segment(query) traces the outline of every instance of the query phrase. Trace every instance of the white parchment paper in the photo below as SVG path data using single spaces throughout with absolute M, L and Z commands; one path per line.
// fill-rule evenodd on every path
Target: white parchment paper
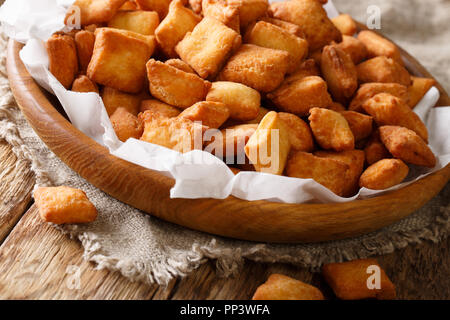
M 265 200 L 290 203 L 321 202 L 345 202 L 375 196 L 404 186 L 446 166 L 450 160 L 450 107 L 433 108 L 439 98 L 439 91 L 433 87 L 414 110 L 426 124 L 430 135 L 430 146 L 438 158 L 437 166 L 432 170 L 411 166 L 411 172 L 405 183 L 380 192 L 362 188 L 359 194 L 351 198 L 342 198 L 311 179 L 299 179 L 253 172 L 244 172 L 234 175 L 224 162 L 206 152 L 197 150 L 184 154 L 156 145 L 134 139 L 122 143 L 116 136 L 100 96 L 95 93 L 77 93 L 66 90 L 48 70 L 48 58 L 44 44 L 54 31 L 62 30 L 66 10 L 74 0 L 6 0 L 0 11 L 0 19 L 4 31 L 8 36 L 26 44 L 20 53 L 21 58 L 33 78 L 43 87 L 57 96 L 74 126 L 99 143 L 109 148 L 111 154 L 128 161 L 159 172 L 176 180 L 175 186 L 171 189 L 171 198 L 214 198 L 223 199 L 231 195 L 246 200 Z M 338 12 L 330 0 L 325 7 L 330 17 L 336 16 Z

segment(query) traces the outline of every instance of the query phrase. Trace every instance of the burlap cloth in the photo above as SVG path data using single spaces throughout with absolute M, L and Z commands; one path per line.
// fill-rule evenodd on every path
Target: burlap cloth
M 66 226 L 58 229 L 81 242 L 84 248 L 84 259 L 95 262 L 98 269 L 106 268 L 119 271 L 126 277 L 135 280 L 165 284 L 174 277 L 187 275 L 208 259 L 216 259 L 219 274 L 229 276 L 238 271 L 244 258 L 264 262 L 284 262 L 315 270 L 325 262 L 340 261 L 389 253 L 399 248 L 426 240 L 437 242 L 446 237 L 450 230 L 450 189 L 448 185 L 441 194 L 420 210 L 406 219 L 382 230 L 354 239 L 316 244 L 288 245 L 261 244 L 227 239 L 197 232 L 156 219 L 118 201 L 92 186 L 61 162 L 40 140 L 26 122 L 17 107 L 10 90 L 5 68 L 6 56 L 6 40 L 3 36 L 0 40 L 1 63 L 0 70 L 0 137 L 10 143 L 19 160 L 28 162 L 35 173 L 37 185 L 67 185 L 85 190 L 99 211 L 98 220 L 92 224 L 79 226 Z M 448 88 L 450 84 L 450 25 L 448 21 L 450 13 L 450 0 L 425 1 L 417 0 L 350 1 L 336 0 L 336 4 L 341 11 L 350 13 L 364 22 L 367 4 L 379 4 L 383 12 L 382 25 L 385 32 L 421 60 L 428 69 Z

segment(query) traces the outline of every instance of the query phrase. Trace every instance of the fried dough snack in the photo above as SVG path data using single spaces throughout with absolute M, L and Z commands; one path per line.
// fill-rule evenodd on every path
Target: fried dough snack
M 352 111 L 341 111 L 340 114 L 344 116 L 347 121 L 356 141 L 362 140 L 370 136 L 372 132 L 373 128 L 373 117 L 369 116 L 356 112 Z
M 366 161 L 369 166 L 381 160 L 385 159 L 392 158 L 392 156 L 381 141 L 380 137 L 379 136 L 379 132 L 378 130 L 374 132 L 373 133 L 371 137 L 367 143 L 364 149 L 366 160 Z
M 401 65 L 404 65 L 399 48 L 394 44 L 390 41 L 374 32 L 367 30 L 363 30 L 358 35 L 358 40 L 364 43 L 367 49 L 368 57 L 371 58 L 380 56 L 384 56 L 392 59 Z
M 411 77 L 407 70 L 401 65 L 392 59 L 382 56 L 378 56 L 380 57 L 373 58 L 362 63 L 357 66 L 358 78 L 361 84 L 362 83 L 378 82 L 385 83 L 397 83 L 401 84 L 405 86 L 409 86 L 411 82 Z
M 356 260 L 348 262 L 327 264 L 322 267 L 322 274 L 326 281 L 339 299 L 348 300 L 356 300 L 374 298 L 381 300 L 386 300 L 395 299 L 396 296 L 395 287 L 379 264 L 376 259 L 366 259 L 362 260 Z M 369 289 L 367 283 L 371 274 L 367 273 L 369 266 L 377 266 L 380 270 L 380 289 Z
M 118 138 L 120 141 L 124 142 L 131 138 L 139 139 L 142 135 L 143 131 L 143 127 L 141 123 L 136 116 L 127 111 L 125 108 L 120 107 L 110 116 L 111 123 Z
M 260 107 L 259 110 L 257 117 L 255 119 L 248 121 L 246 121 L 246 124 L 259 124 L 264 117 L 264 116 L 271 111 L 263 107 Z
M 258 20 L 260 21 L 264 21 L 268 23 L 270 23 L 281 28 L 298 37 L 303 39 L 305 38 L 305 34 L 301 31 L 301 29 L 298 25 L 285 21 L 278 19 L 267 17 L 262 17 Z
M 331 104 L 326 107 L 326 109 L 327 109 L 337 112 L 347 111 L 345 107 L 340 103 L 338 102 L 334 102 L 334 100 Z
M 228 0 L 228 5 L 238 8 L 240 21 L 240 27 L 244 28 L 253 22 L 266 15 L 267 10 L 269 6 L 268 0 Z
M 169 10 L 169 6 L 172 0 L 135 0 L 138 5 L 142 10 L 151 11 L 155 11 L 158 13 L 160 21 L 161 20 L 163 20 L 166 16 L 167 15 Z
M 331 19 L 332 23 L 337 27 L 342 34 L 342 35 L 353 36 L 357 31 L 357 26 L 355 22 L 351 16 L 347 14 L 340 14 L 340 15 L 336 17 Z
M 145 35 L 154 35 L 156 29 L 160 22 L 159 17 L 157 12 L 153 11 L 139 11 L 121 11 L 116 14 L 108 23 L 108 27 L 127 30 L 131 31 Z
M 122 5 L 124 4 L 126 0 L 95 0 L 97 1 L 89 0 L 76 0 L 72 6 L 78 7 L 80 11 L 80 22 L 82 26 L 90 25 L 91 24 L 104 23 L 110 21 L 114 16 Z M 73 17 L 73 12 L 69 10 L 66 16 L 65 21 L 66 25 L 70 22 Z
M 278 274 L 272 274 L 265 283 L 258 287 L 252 299 L 253 300 L 325 300 L 320 290 L 313 286 L 286 276 Z
M 97 217 L 97 211 L 94 205 L 89 200 L 86 195 L 82 190 L 70 188 L 65 186 L 58 187 L 39 187 L 34 193 L 34 197 L 36 205 L 39 211 L 40 216 L 44 221 L 56 224 L 74 224 L 87 223 L 95 221 Z
M 136 116 L 138 114 L 141 101 L 144 98 L 140 95 L 137 95 L 125 93 L 110 87 L 105 86 L 102 91 L 101 95 L 104 105 L 109 116 L 110 116 L 115 112 L 117 108 L 121 107 L 126 109 L 130 113 Z
M 228 27 L 232 29 L 238 33 L 240 33 L 240 27 L 239 8 L 236 6 L 229 5 L 226 0 L 201 0 L 201 10 L 204 17 L 208 17 L 213 18 L 219 21 Z
M 99 93 L 99 90 L 97 85 L 93 82 L 86 76 L 84 75 L 79 75 L 74 81 L 72 85 L 72 89 L 70 90 L 77 92 L 85 92 L 83 93 L 92 92 Z
M 411 77 L 412 79 L 412 84 L 408 89 L 408 93 L 409 91 L 410 98 L 408 103 L 411 108 L 414 108 L 431 88 L 435 85 L 436 85 L 436 81 L 434 79 L 415 77 Z
M 405 127 L 414 131 L 426 142 L 428 141 L 428 131 L 425 125 L 416 113 L 414 113 L 406 103 L 402 100 L 389 94 L 384 93 L 380 93 L 365 102 L 362 107 L 369 114 L 373 117 L 378 126 L 389 125 L 393 125 Z
M 304 61 L 298 66 L 296 72 L 286 77 L 282 84 L 284 85 L 304 78 L 310 76 L 320 76 L 320 71 L 316 63 L 313 59 L 309 59 Z
M 165 64 L 176 68 L 182 71 L 189 73 L 196 74 L 194 70 L 185 62 L 180 59 L 170 59 L 164 62 Z
M 383 126 L 379 128 L 381 140 L 389 151 L 394 157 L 402 160 L 406 163 L 414 164 L 419 166 L 423 166 L 431 168 L 434 168 L 436 164 L 436 159 L 432 151 L 422 139 L 413 131 L 406 128 L 395 126 Z
M 360 63 L 367 58 L 367 49 L 365 45 L 359 40 L 351 36 L 344 35 L 343 37 L 343 41 L 340 43 L 336 44 L 336 48 L 337 47 L 347 53 L 351 58 L 354 64 L 356 65 Z
M 314 149 L 314 143 L 312 133 L 310 128 L 307 123 L 297 116 L 293 114 L 281 112 L 277 114 L 281 120 L 285 123 L 288 129 L 289 134 L 289 138 L 291 145 L 291 149 L 295 151 L 299 151 L 310 152 Z
M 220 158 L 226 158 L 224 159 L 234 158 L 245 157 L 245 146 L 250 138 L 256 131 L 258 127 L 258 124 L 245 124 L 228 127 L 221 130 L 221 134 L 216 137 L 209 142 L 206 147 L 205 151 L 209 152 Z
M 81 30 L 75 34 L 74 38 L 77 50 L 78 56 L 79 67 L 82 72 L 86 72 L 93 53 L 95 41 L 95 37 L 94 33 L 86 30 Z
M 160 117 L 164 117 L 169 118 L 177 117 L 181 112 L 179 109 L 174 107 L 155 99 L 151 99 L 147 100 L 144 100 L 141 102 L 139 111 L 143 113 L 144 112 L 148 110 L 159 115 Z
M 49 70 L 55 77 L 66 89 L 70 88 L 75 78 L 75 76 L 78 71 L 78 60 L 75 41 L 71 36 L 54 34 L 46 41 L 46 47 L 49 59 Z
M 347 121 L 340 113 L 330 110 L 322 108 L 314 108 L 310 110 L 309 122 L 314 136 L 318 144 L 323 148 L 328 150 L 331 149 L 337 151 L 353 150 L 355 146 L 355 139 Z
M 406 178 L 409 172 L 409 168 L 402 160 L 396 159 L 383 159 L 373 164 L 368 168 L 364 172 L 361 176 L 359 183 L 360 187 L 363 187 L 374 190 L 384 190 L 399 184 Z
M 205 126 L 212 128 L 219 128 L 229 117 L 230 113 L 226 105 L 220 102 L 203 101 L 197 103 L 190 107 L 184 110 L 178 117 L 188 119 L 195 122 L 195 121 L 200 122 Z
M 126 11 L 137 10 L 138 8 L 137 3 L 132 0 L 127 0 L 119 9 L 119 11 Z

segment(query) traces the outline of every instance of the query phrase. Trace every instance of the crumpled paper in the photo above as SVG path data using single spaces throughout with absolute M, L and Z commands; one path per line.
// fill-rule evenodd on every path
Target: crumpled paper
M 450 160 L 450 132 L 448 128 L 450 121 L 450 107 L 433 108 L 439 99 L 439 91 L 433 87 L 414 110 L 426 124 L 429 131 L 430 146 L 437 157 L 437 165 L 433 170 L 411 166 L 411 171 L 405 182 L 386 190 L 376 191 L 363 188 L 358 194 L 350 198 L 339 197 L 329 190 L 311 179 L 299 179 L 254 172 L 244 172 L 234 175 L 224 162 L 209 153 L 197 150 L 183 154 L 163 147 L 134 139 L 130 139 L 124 143 L 119 141 L 114 131 L 100 96 L 95 93 L 77 93 L 66 90 L 48 70 L 48 57 L 43 43 L 54 32 L 62 29 L 66 10 L 74 0 L 7 0 L 0 10 L 0 20 L 4 29 L 8 36 L 26 44 L 19 54 L 29 72 L 40 85 L 57 96 L 73 125 L 85 134 L 108 148 L 113 155 L 146 168 L 158 171 L 167 176 L 174 178 L 176 182 L 171 191 L 171 198 L 211 198 L 224 199 L 231 195 L 246 200 L 264 200 L 289 203 L 322 202 L 322 203 L 345 202 L 376 196 L 392 190 L 398 189 L 446 166 Z M 338 13 L 331 0 L 324 6 L 329 16 L 334 18 Z

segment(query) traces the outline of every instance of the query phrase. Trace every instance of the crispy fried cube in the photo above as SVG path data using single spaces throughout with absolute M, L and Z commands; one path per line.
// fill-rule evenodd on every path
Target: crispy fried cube
M 295 151 L 299 151 L 310 152 L 314 149 L 314 143 L 311 130 L 307 123 L 297 116 L 293 114 L 281 112 L 277 114 L 281 120 L 285 123 L 288 129 L 289 135 L 289 139 L 291 143 L 291 149 Z
M 347 14 L 340 14 L 340 15 L 336 17 L 331 19 L 332 23 L 338 28 L 343 35 L 352 36 L 357 32 L 357 26 L 355 22 L 351 16 Z
M 326 12 L 320 3 L 316 0 L 294 0 L 296 1 L 276 2 L 271 4 L 268 12 L 271 17 L 293 23 L 299 26 L 304 33 L 310 49 L 313 52 L 334 41 L 339 42 L 342 40 L 342 34 L 335 26 L 328 17 Z
M 82 190 L 70 188 L 65 186 L 58 187 L 39 187 L 34 193 L 34 199 L 40 215 L 44 221 L 56 224 L 72 224 L 87 223 L 95 221 L 97 217 L 97 211 L 94 205 L 89 200 L 86 195 Z
M 121 11 L 116 14 L 108 23 L 108 27 L 127 30 L 135 32 L 140 34 L 147 35 L 154 35 L 156 29 L 159 24 L 159 18 L 157 13 L 153 11 L 143 11 L 140 10 L 136 11 Z
M 114 88 L 118 90 L 130 93 L 137 93 L 141 91 L 145 82 L 145 64 L 153 53 L 154 47 L 150 45 L 150 41 L 144 41 L 134 37 L 135 33 L 111 28 L 101 28 L 96 30 L 96 38 L 93 55 L 88 67 L 87 76 L 94 81 L 100 84 Z
M 372 31 L 368 30 L 364 30 L 359 33 L 357 39 L 363 42 L 367 49 L 368 57 L 371 58 L 380 56 L 384 56 L 392 59 L 401 65 L 404 65 L 399 48 L 395 44 L 383 37 Z
M 372 116 L 374 120 L 379 126 L 388 125 L 392 125 L 401 126 L 415 131 L 424 141 L 428 142 L 428 131 L 425 125 L 416 113 L 415 114 L 404 101 L 392 95 L 385 93 L 380 93 L 365 102 L 362 107 L 366 112 Z
M 385 300 L 395 299 L 396 296 L 395 287 L 389 279 L 385 272 L 380 266 L 376 259 L 365 259 L 363 260 L 358 260 L 342 263 L 335 263 L 327 264 L 322 267 L 322 274 L 327 282 L 333 290 L 337 297 L 344 300 L 358 300 L 371 298 L 375 298 L 381 300 Z M 379 269 L 380 283 L 379 282 L 380 288 L 369 289 L 368 283 L 375 284 L 369 279 L 375 270 L 376 273 Z
M 163 20 L 166 16 L 167 15 L 169 10 L 169 6 L 172 0 L 135 0 L 138 5 L 139 5 L 140 9 L 148 11 L 155 11 L 158 13 L 160 21 L 161 20 Z
M 156 38 L 162 50 L 169 57 L 174 58 L 178 57 L 175 51 L 175 47 L 185 36 L 188 32 L 192 31 L 197 24 L 201 21 L 201 17 L 196 14 L 191 10 L 183 6 L 182 0 L 174 0 L 170 3 L 169 12 L 167 15 L 157 28 L 155 32 Z
M 339 196 L 343 196 L 346 188 L 345 180 L 350 166 L 339 160 L 328 158 L 323 158 L 315 156 L 313 154 L 302 152 L 295 152 L 290 155 L 286 167 L 286 176 L 304 179 L 312 179 L 330 190 Z
M 360 63 L 367 58 L 367 49 L 364 44 L 359 40 L 351 36 L 348 36 L 344 35 L 343 37 L 343 41 L 340 43 L 335 45 L 339 48 L 348 54 L 351 58 L 354 64 L 356 65 Z
M 253 22 L 255 22 L 259 18 L 265 16 L 269 5 L 268 0 L 227 0 L 228 4 L 233 7 L 237 7 L 239 11 L 240 25 L 243 29 L 244 28 Z
M 220 102 L 204 101 L 197 103 L 190 107 L 184 110 L 178 117 L 183 118 L 193 121 L 197 121 L 210 128 L 219 128 L 229 117 L 230 113 L 226 105 Z
M 289 53 L 289 62 L 288 73 L 292 73 L 297 70 L 301 61 L 308 55 L 308 45 L 307 41 L 294 35 L 291 33 L 279 27 L 267 22 L 259 21 L 252 27 L 247 30 L 244 38 L 245 42 L 262 47 L 283 50 Z
M 76 0 L 72 5 L 79 8 L 81 25 L 85 26 L 86 25 L 101 23 L 107 22 L 112 19 L 119 9 L 125 2 L 127 0 Z M 69 10 L 66 16 L 65 21 L 66 24 L 69 24 L 74 17 L 75 11 Z
M 353 134 L 355 138 L 355 141 L 359 141 L 364 139 L 370 136 L 372 132 L 373 128 L 373 117 L 369 116 L 356 112 L 352 111 L 342 111 L 340 112 L 347 121 Z
M 257 117 L 255 119 L 248 121 L 246 121 L 246 124 L 259 124 L 268 112 L 270 112 L 270 110 L 263 107 L 260 107 L 259 110 Z
M 203 16 L 213 18 L 221 22 L 228 27 L 232 29 L 238 33 L 240 33 L 240 27 L 239 10 L 237 6 L 233 6 L 228 4 L 226 0 L 204 0 L 200 2 L 202 7 Z
M 144 112 L 148 110 L 149 110 L 160 115 L 161 117 L 165 117 L 170 118 L 177 117 L 181 112 L 179 109 L 174 107 L 155 99 L 151 99 L 147 100 L 143 100 L 140 105 L 140 112 Z
M 230 112 L 230 118 L 234 120 L 239 120 L 243 121 L 252 120 L 257 117 L 260 107 L 261 96 L 260 96 L 259 92 L 249 87 L 239 83 L 223 81 L 219 81 L 217 82 L 213 82 L 211 88 L 206 97 L 206 101 L 211 101 L 224 103 Z
M 316 140 L 321 147 L 325 149 L 332 149 L 336 151 L 345 151 L 354 149 L 355 143 L 354 137 L 347 121 L 340 113 L 330 110 L 322 108 L 312 108 L 310 112 L 309 120 L 311 129 Z
M 207 93 L 211 86 L 211 83 L 200 78 L 197 75 L 185 72 L 156 60 L 150 59 L 147 64 L 147 73 L 150 85 L 150 93 L 156 98 L 170 105 L 185 109 L 200 101 L 204 101 Z
M 85 75 L 79 75 L 74 81 L 72 85 L 72 89 L 70 90 L 77 92 L 85 92 L 83 93 L 92 92 L 99 93 L 99 90 L 97 85 Z
M 110 118 L 113 128 L 119 140 L 124 142 L 131 138 L 139 139 L 142 135 L 143 131 L 143 127 L 141 123 L 136 116 L 127 111 L 125 108 L 119 107 L 115 111 Z
M 229 28 L 219 21 L 213 18 L 205 17 L 200 23 L 196 25 L 192 32 L 188 32 L 182 41 L 177 44 L 175 50 L 183 61 L 187 62 L 202 78 L 214 79 L 234 50 L 240 46 L 241 42 L 241 35 Z
M 407 87 L 403 85 L 396 83 L 368 83 L 361 85 L 352 101 L 349 106 L 349 111 L 364 112 L 362 106 L 367 100 L 371 98 L 380 93 L 388 93 L 396 97 L 402 99 L 406 104 L 409 100 L 409 95 Z
M 126 11 L 137 10 L 138 8 L 137 3 L 133 0 L 127 0 L 119 9 L 119 11 Z
M 302 117 L 308 115 L 310 109 L 316 107 L 321 108 L 325 108 L 331 104 L 332 100 L 327 90 L 327 84 L 322 78 L 315 76 L 309 76 L 292 82 L 286 81 L 276 90 L 268 94 L 267 97 L 282 111 L 293 113 Z
M 379 128 L 381 140 L 388 150 L 394 157 L 402 160 L 407 163 L 433 168 L 436 166 L 436 159 L 433 153 L 426 143 L 413 131 L 403 127 L 393 126 L 383 126 Z
M 74 39 L 72 37 L 65 35 L 54 34 L 46 41 L 46 47 L 49 59 L 49 70 L 55 77 L 66 89 L 70 88 L 78 71 L 78 60 L 76 46 Z
M 195 74 L 195 72 L 187 63 L 180 59 L 170 59 L 166 61 L 165 60 L 165 64 L 176 68 L 182 71 L 189 73 Z
M 409 168 L 402 160 L 396 159 L 383 159 L 373 164 L 365 170 L 363 174 L 361 175 L 359 183 L 360 187 L 363 187 L 374 190 L 384 190 L 399 184 L 402 183 L 407 176 L 409 172 Z
M 334 100 L 331 104 L 326 107 L 326 109 L 327 109 L 338 112 L 347 111 L 345 107 L 340 103 L 338 102 L 334 102 Z
M 393 158 L 392 157 L 392 156 L 381 141 L 380 138 L 378 129 L 372 133 L 372 134 L 364 149 L 366 160 L 366 161 L 369 166 L 383 159 Z
M 249 140 L 245 147 L 245 152 L 248 158 L 258 172 L 280 175 L 283 173 L 291 146 L 289 136 L 289 132 L 286 124 L 282 121 L 277 113 L 272 111 L 267 114 L 260 123 L 256 131 Z
M 411 108 L 414 108 L 431 88 L 435 85 L 436 85 L 436 81 L 434 79 L 426 78 L 415 77 L 411 77 L 412 79 L 412 84 L 408 89 L 408 93 L 409 91 L 410 98 L 408 103 Z
M 201 14 L 202 12 L 202 0 L 188 0 L 189 5 L 192 10 L 197 14 Z
M 177 117 L 175 118 L 170 118 L 162 117 L 151 111 L 146 111 L 143 113 L 139 114 L 139 118 L 144 124 L 144 132 L 141 138 L 141 140 L 175 150 L 176 151 L 184 153 L 197 149 L 201 150 L 203 146 L 203 135 L 207 128 L 190 120 Z
M 129 94 L 110 87 L 104 87 L 101 94 L 102 99 L 107 112 L 110 117 L 114 113 L 117 108 L 121 107 L 126 109 L 130 113 L 136 116 L 139 111 L 139 107 L 142 100 L 142 95 Z
M 315 287 L 295 279 L 279 274 L 273 274 L 268 278 L 267 282 L 258 287 L 252 299 L 253 300 L 324 300 L 324 297 L 320 290 Z
M 237 164 L 244 164 L 245 160 L 245 146 L 250 138 L 256 131 L 258 127 L 258 124 L 243 124 L 241 125 L 232 126 L 221 130 L 219 135 L 215 136 L 211 138 L 211 142 L 207 143 L 207 148 L 206 146 L 205 151 L 209 152 L 220 158 L 231 159 L 237 158 L 238 160 L 243 158 L 244 160 Z
M 244 84 L 257 90 L 266 93 L 274 90 L 281 84 L 288 69 L 289 63 L 289 54 L 285 51 L 261 47 L 249 44 L 243 44 L 237 53 L 233 55 L 220 73 L 219 80 L 236 82 Z
M 258 20 L 260 21 L 264 21 L 272 24 L 281 28 L 298 37 L 303 39 L 305 38 L 305 34 L 301 31 L 301 29 L 298 25 L 285 21 L 282 20 L 269 17 L 262 17 Z
M 313 59 L 310 59 L 303 61 L 298 68 L 294 73 L 286 77 L 284 81 L 283 80 L 283 85 L 294 82 L 297 80 L 299 80 L 309 76 L 320 76 L 320 71 L 316 63 Z
M 358 80 L 359 78 L 360 83 L 369 83 L 373 82 L 390 83 L 397 83 L 401 84 L 405 86 L 409 86 L 411 82 L 411 78 L 409 73 L 404 67 L 393 60 L 384 56 L 378 56 L 380 57 L 373 58 L 362 63 L 357 66 Z
M 82 72 L 86 72 L 92 56 L 94 48 L 95 41 L 95 37 L 94 33 L 88 31 L 82 30 L 77 32 L 74 37 L 77 50 L 79 66 Z

